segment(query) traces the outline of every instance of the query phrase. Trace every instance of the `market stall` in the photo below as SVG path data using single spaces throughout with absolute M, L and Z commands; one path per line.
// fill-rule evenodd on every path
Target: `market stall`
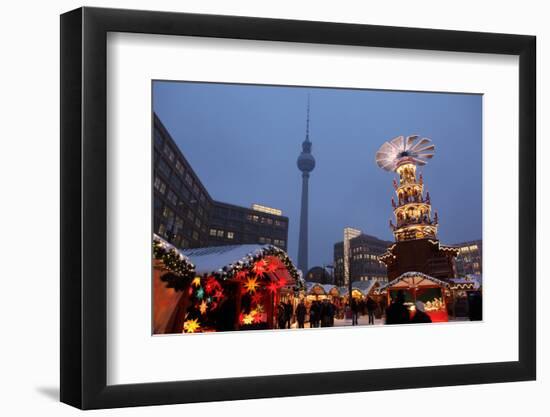
M 296 296 L 303 287 L 303 283 L 296 268 L 283 250 L 271 245 L 230 245 L 224 246 L 188 249 L 181 252 L 195 265 L 195 277 L 189 290 L 190 304 L 187 311 L 185 323 L 192 327 L 192 331 L 219 331 L 265 329 L 276 328 L 277 305 L 281 302 L 296 304 Z
M 433 322 L 447 322 L 449 319 L 447 311 L 447 301 L 450 287 L 448 283 L 420 272 L 406 272 L 388 283 L 381 286 L 379 291 L 385 291 L 386 295 L 386 305 L 388 305 L 396 298 L 398 291 L 403 291 L 405 298 L 405 304 L 409 309 L 411 313 L 411 318 L 414 313 L 416 301 L 422 301 L 425 307 L 425 311 L 430 317 Z
M 451 293 L 451 299 L 450 308 L 451 312 L 454 317 L 467 318 L 471 320 L 481 320 L 482 275 L 476 274 L 470 274 L 463 277 L 456 278 L 452 278 L 449 280 Z
M 189 301 L 189 295 L 188 291 L 194 277 L 194 266 L 187 257 L 182 254 L 174 247 L 159 236 L 154 235 L 153 240 L 153 334 L 174 333 L 181 333 L 183 329 L 184 317 Z

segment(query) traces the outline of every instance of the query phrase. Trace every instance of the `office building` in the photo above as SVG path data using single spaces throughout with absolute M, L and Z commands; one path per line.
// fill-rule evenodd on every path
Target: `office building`
M 288 231 L 288 218 L 282 215 L 282 211 L 259 204 L 254 204 L 252 209 L 214 200 L 159 118 L 154 114 L 154 123 L 153 224 L 154 232 L 176 246 L 182 248 L 192 248 L 221 245 L 244 244 L 272 244 L 286 251 Z
M 470 274 L 482 274 L 482 240 L 474 240 L 453 245 L 451 246 L 457 247 L 459 251 L 456 261 L 457 276 L 464 276 Z

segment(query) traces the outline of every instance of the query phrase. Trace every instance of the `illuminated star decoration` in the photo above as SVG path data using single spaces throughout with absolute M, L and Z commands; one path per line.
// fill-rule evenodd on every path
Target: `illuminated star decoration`
M 192 320 L 188 320 L 184 322 L 184 328 L 185 332 L 190 333 L 195 333 L 199 328 L 200 330 L 200 324 L 198 323 L 198 319 L 194 319 Z
M 259 304 L 257 304 L 255 308 L 255 311 L 258 313 L 262 313 L 264 312 L 264 308 L 263 305 Z
M 265 268 L 265 272 L 268 273 L 275 272 L 278 268 L 277 262 L 274 259 L 267 264 Z
M 203 315 L 206 313 L 207 309 L 207 303 L 203 300 L 200 305 L 199 308 L 200 313 Z
M 262 322 L 262 315 L 260 314 L 255 314 L 253 320 L 253 322 L 257 324 Z
M 252 297 L 252 302 L 256 304 L 260 303 L 261 302 L 263 297 L 262 294 L 263 293 L 257 292 Z
M 201 284 L 201 278 L 199 277 L 195 277 L 192 282 L 192 285 L 196 286 L 194 287 L 199 287 Z
M 216 292 L 217 290 L 221 290 L 221 286 L 219 282 L 213 277 L 209 277 L 206 282 L 205 287 L 207 293 L 210 294 Z
M 256 276 L 255 278 L 248 278 L 248 279 L 244 286 L 247 291 L 251 293 L 255 293 L 257 288 L 258 288 L 259 284 L 257 281 L 257 280 Z
M 254 319 L 253 314 L 245 314 L 243 317 L 242 322 L 243 324 L 248 325 L 252 324 Z
M 256 277 L 258 277 L 264 274 L 266 271 L 267 262 L 265 260 L 261 259 L 255 263 L 253 267 L 253 271 L 256 275 Z
M 279 288 L 278 284 L 274 281 L 272 281 L 267 287 L 268 290 L 274 293 L 277 292 L 278 288 Z
M 204 295 L 204 290 L 202 287 L 198 289 L 196 293 L 196 297 L 201 300 L 203 299 Z
M 247 272 L 244 270 L 240 270 L 242 271 L 237 272 L 235 276 L 236 279 L 240 280 L 244 280 L 246 277 L 247 276 Z

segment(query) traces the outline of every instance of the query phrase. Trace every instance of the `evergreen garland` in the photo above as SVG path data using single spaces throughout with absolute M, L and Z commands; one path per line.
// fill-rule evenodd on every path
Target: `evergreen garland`
M 153 255 L 154 259 L 161 261 L 165 269 L 171 272 L 163 281 L 168 282 L 169 286 L 178 290 L 180 290 L 184 288 L 186 281 L 194 279 L 194 274 L 195 266 L 190 262 L 188 258 L 183 255 L 175 248 L 156 235 L 153 236 Z
M 224 267 L 216 273 L 214 275 L 224 280 L 234 278 L 236 274 L 241 271 L 250 270 L 256 262 L 266 257 L 271 256 L 277 257 L 284 265 L 295 282 L 295 287 L 293 288 L 297 291 L 305 289 L 305 284 L 300 274 L 285 251 L 273 245 L 267 245 L 251 253 L 250 253 L 240 260 Z

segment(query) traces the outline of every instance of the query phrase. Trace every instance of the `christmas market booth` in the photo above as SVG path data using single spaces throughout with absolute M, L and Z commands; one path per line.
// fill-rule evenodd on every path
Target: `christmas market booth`
M 396 298 L 398 291 L 403 291 L 405 298 L 405 304 L 411 312 L 411 317 L 414 313 L 416 301 L 422 301 L 425 307 L 425 311 L 430 317 L 433 322 L 445 322 L 449 321 L 447 309 L 447 299 L 449 295 L 450 284 L 446 282 L 420 272 L 406 272 L 384 285 L 382 285 L 378 291 L 386 294 L 386 304 L 390 305 L 392 301 Z
M 332 284 L 322 284 L 315 282 L 306 282 L 305 301 L 306 307 L 309 309 L 314 301 L 321 301 L 327 299 L 332 302 L 335 307 L 337 311 L 343 306 L 343 296 L 346 294 L 342 292 L 342 288 L 340 288 Z
M 296 296 L 304 286 L 297 270 L 285 252 L 273 245 L 230 245 L 226 246 L 187 249 L 178 251 L 194 266 L 194 276 L 183 289 L 185 293 L 180 304 L 177 308 L 181 311 L 176 320 L 177 325 L 170 328 L 189 333 L 239 330 L 270 329 L 275 328 L 277 305 L 282 302 L 296 303 Z
M 315 282 L 306 282 L 306 301 L 311 302 L 315 300 L 322 300 L 327 298 L 333 301 L 340 298 L 341 295 L 340 290 L 337 286 L 330 284 L 322 284 Z
M 471 320 L 481 320 L 481 309 L 482 287 L 482 276 L 478 274 L 469 274 L 463 277 L 453 278 L 449 279 L 450 289 L 451 289 L 452 301 L 450 304 L 450 310 L 453 316 L 456 317 L 468 318 Z
M 185 313 L 189 302 L 188 290 L 195 276 L 195 267 L 187 257 L 170 244 L 155 234 L 153 240 L 153 334 L 176 333 L 181 333 L 183 329 Z
M 362 281 L 356 281 L 352 282 L 352 295 L 354 299 L 361 300 L 366 300 L 369 296 L 374 298 L 376 294 L 376 290 L 380 287 L 379 281 L 375 279 L 369 279 Z

